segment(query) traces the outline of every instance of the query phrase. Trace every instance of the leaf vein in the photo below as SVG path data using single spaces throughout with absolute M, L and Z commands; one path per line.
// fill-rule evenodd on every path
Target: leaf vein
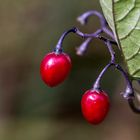
M 131 34 L 136 28 L 139 22 L 138 22 L 140 19 L 140 14 L 139 17 L 137 21 L 136 20 L 136 25 L 134 26 L 130 32 L 128 32 L 128 34 L 123 37 L 119 38 L 121 40 L 126 38 L 130 36 Z
M 129 13 L 133 11 L 132 10 L 136 8 L 135 5 L 136 7 L 136 1 L 134 0 L 134 3 L 132 7 L 130 8 L 132 9 L 128 9 L 127 7 L 128 12 L 127 10 L 126 14 L 124 14 L 124 16 L 117 20 L 115 21 L 118 22 L 119 22 L 123 20 L 123 18 L 124 20 L 126 16 L 127 18 L 128 14 L 131 14 Z
M 140 70 L 140 68 L 139 68 L 131 74 L 133 75 L 133 76 L 137 74 Z
M 108 7 L 104 1 L 102 1 L 102 2 L 107 9 L 112 12 L 112 9 Z
M 133 55 L 128 58 L 126 58 L 126 61 L 130 61 L 131 60 L 140 53 L 140 48 L 138 48 L 138 49 Z

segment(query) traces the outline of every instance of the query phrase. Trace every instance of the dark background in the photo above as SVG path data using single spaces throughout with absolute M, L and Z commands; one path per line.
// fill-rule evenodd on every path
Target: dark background
M 74 26 L 76 26 L 84 32 L 94 32 L 99 26 L 99 21 L 97 17 L 91 18 L 87 26 L 83 27 L 78 23 L 76 21 L 76 17 L 88 10 L 94 9 L 95 10 L 101 11 L 100 5 L 98 0 L 83 0 L 79 1 L 73 0 L 68 1 L 64 0 L 6 0 L 4 1 L 0 1 L 0 140 L 88 140 L 92 139 L 97 140 L 139 140 L 140 134 L 139 135 L 140 116 L 134 114 L 128 106 L 126 101 L 121 97 L 120 93 L 125 88 L 124 81 L 120 74 L 116 71 L 112 69 L 108 70 L 102 81 L 102 88 L 109 94 L 111 105 L 109 113 L 104 122 L 97 126 L 93 126 L 87 123 L 83 118 L 81 113 L 80 104 L 81 97 L 84 92 L 92 87 L 92 85 L 98 75 L 102 69 L 109 61 L 110 57 L 103 42 L 99 40 L 93 40 L 86 55 L 80 57 L 75 54 L 75 50 L 82 42 L 84 40 L 71 33 L 65 40 L 64 45 L 64 49 L 71 57 L 73 66 L 69 77 L 60 85 L 58 87 L 52 88 L 47 87 L 43 82 L 40 77 L 39 71 L 40 63 L 45 54 L 53 50 L 61 34 L 66 30 Z M 115 49 L 117 52 L 118 62 L 122 63 L 121 53 Z

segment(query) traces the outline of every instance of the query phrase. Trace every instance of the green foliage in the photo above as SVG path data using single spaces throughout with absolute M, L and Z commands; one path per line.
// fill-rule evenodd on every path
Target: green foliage
M 100 0 L 100 3 L 105 17 L 110 27 L 114 33 L 115 35 L 115 37 L 121 49 L 124 56 L 125 61 L 127 65 L 129 74 L 134 78 L 136 79 L 140 78 L 140 0 Z

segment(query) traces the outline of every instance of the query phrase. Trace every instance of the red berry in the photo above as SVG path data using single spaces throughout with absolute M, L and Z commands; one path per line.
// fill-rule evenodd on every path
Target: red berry
M 107 114 L 109 109 L 109 99 L 107 94 L 103 91 L 92 90 L 88 90 L 88 92 L 87 90 L 83 96 L 82 95 L 81 106 L 82 112 L 84 117 L 89 123 L 94 124 L 98 124 L 103 121 Z
M 70 71 L 71 67 L 71 62 L 70 58 L 67 54 L 63 53 L 55 54 L 57 53 L 53 52 L 48 54 L 43 58 L 43 59 L 41 63 L 40 69 L 40 73 L 43 80 L 48 86 L 52 87 L 56 86 L 65 80 L 65 79 L 68 75 Z

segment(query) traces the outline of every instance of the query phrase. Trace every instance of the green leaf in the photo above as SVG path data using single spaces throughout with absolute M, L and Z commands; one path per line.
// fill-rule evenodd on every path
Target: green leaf
M 135 79 L 140 79 L 140 0 L 100 0 L 100 3 L 105 17 L 110 27 L 114 33 L 115 34 L 115 38 L 122 51 L 128 70 L 129 74 Z

